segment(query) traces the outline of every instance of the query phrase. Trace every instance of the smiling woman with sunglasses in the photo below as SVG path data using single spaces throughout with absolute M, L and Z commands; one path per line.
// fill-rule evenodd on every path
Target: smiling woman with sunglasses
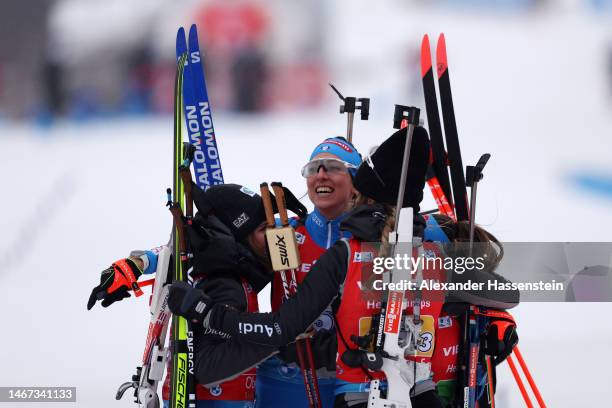
M 345 218 L 356 193 L 351 180 L 361 162 L 361 156 L 352 144 L 342 137 L 327 138 L 314 148 L 300 174 L 305 178 L 309 197 L 315 209 L 304 218 L 291 220 L 296 232 L 302 264 L 296 274 L 298 284 L 302 282 L 318 258 L 339 239 L 351 235 L 340 231 L 340 224 Z M 256 408 L 269 408 L 286 407 L 289 400 L 294 407 L 308 407 L 308 401 L 301 373 L 296 363 L 297 358 L 295 345 L 291 345 L 282 352 L 280 357 L 272 357 L 258 367 L 256 390 Z M 321 400 L 324 407 L 332 407 L 334 400 L 336 341 L 336 336 L 331 306 L 321 314 L 313 326 L 317 331 L 311 341 L 318 379 Z M 283 301 L 283 288 L 279 274 L 275 274 L 272 289 L 272 310 L 277 311 Z

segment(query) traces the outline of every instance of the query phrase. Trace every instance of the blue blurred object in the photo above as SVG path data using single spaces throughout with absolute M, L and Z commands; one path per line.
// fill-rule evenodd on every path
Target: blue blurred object
M 596 194 L 612 197 L 612 174 L 600 174 L 592 172 L 581 172 L 573 175 L 572 177 L 572 182 L 580 188 Z
M 588 0 L 588 2 L 592 7 L 598 11 L 612 11 L 612 0 Z
M 50 110 L 45 108 L 41 108 L 36 110 L 35 114 L 33 116 L 34 123 L 41 128 L 46 129 L 50 128 L 54 122 L 54 117 Z

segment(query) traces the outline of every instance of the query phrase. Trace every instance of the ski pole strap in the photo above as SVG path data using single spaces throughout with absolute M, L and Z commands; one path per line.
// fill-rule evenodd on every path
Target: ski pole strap
M 306 219 L 308 215 L 308 211 L 307 209 L 288 188 L 283 186 L 282 188 L 284 193 L 284 199 L 287 209 L 291 211 L 297 215 L 300 221 Z
M 471 312 L 477 315 L 483 316 L 495 319 L 499 319 L 504 320 L 510 322 L 515 325 L 516 325 L 515 319 L 509 312 L 505 311 L 492 309 L 481 307 L 474 307 Z
M 295 274 L 293 274 L 293 278 L 291 282 L 287 279 L 286 272 L 287 271 L 283 270 L 279 272 L 280 274 L 284 293 L 284 300 L 286 300 L 290 298 L 297 290 L 297 282 L 295 282 Z
M 139 283 L 140 288 L 148 286 L 153 286 L 155 282 L 155 279 L 150 279 L 143 281 Z

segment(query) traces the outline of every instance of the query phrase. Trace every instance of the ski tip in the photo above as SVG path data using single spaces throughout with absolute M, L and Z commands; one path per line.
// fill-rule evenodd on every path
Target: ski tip
M 440 33 L 438 39 L 438 43 L 440 46 L 440 43 L 445 50 L 446 45 L 445 44 L 445 37 L 444 33 Z
M 190 27 L 189 34 L 190 32 L 190 36 L 195 35 L 193 34 L 197 35 L 197 27 L 195 23 L 193 23 Z
M 430 44 L 429 37 L 426 33 L 423 37 L 421 48 L 421 72 L 423 77 L 431 70 L 432 66 L 432 62 Z
M 187 45 L 184 28 L 180 27 L 177 32 L 176 41 L 176 56 L 177 62 L 179 61 L 182 54 L 186 52 L 187 52 Z
M 448 68 L 446 45 L 444 33 L 441 33 L 438 40 L 436 52 L 437 69 L 438 73 L 438 78 L 442 76 L 446 72 Z
M 181 27 L 177 30 L 176 43 L 178 44 L 182 42 L 183 39 L 184 41 L 185 35 L 185 31 L 183 27 Z

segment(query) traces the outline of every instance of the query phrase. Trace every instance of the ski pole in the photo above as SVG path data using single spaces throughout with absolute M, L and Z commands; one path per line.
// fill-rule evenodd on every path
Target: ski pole
M 368 120 L 369 116 L 370 99 L 368 98 L 344 97 L 335 86 L 330 83 L 329 85 L 343 102 L 340 107 L 340 114 L 347 113 L 347 128 L 346 137 L 349 142 L 352 143 L 354 116 L 356 110 L 360 110 L 360 116 L 361 120 Z
M 407 107 L 400 105 L 396 105 L 394 115 L 394 128 L 401 128 L 403 123 L 407 123 L 407 135 L 404 150 L 403 160 L 400 178 L 399 188 L 396 206 L 396 217 L 394 227 L 395 234 L 397 233 L 400 219 L 399 215 L 402 208 L 405 192 L 405 186 L 409 164 L 410 151 L 415 127 L 419 125 L 420 121 L 420 109 L 413 107 Z
M 297 285 L 293 271 L 300 263 L 298 251 L 293 230 L 289 225 L 285 201 L 284 192 L 280 183 L 271 183 L 280 217 L 281 227 L 277 229 L 274 218 L 271 194 L 267 183 L 260 183 L 260 190 L 266 216 L 266 239 L 273 270 L 280 272 L 285 301 L 295 292 Z M 297 338 L 296 343 L 296 349 L 310 408 L 318 408 L 322 407 L 312 352 L 308 338 Z M 287 280 L 286 269 L 292 270 L 292 283 Z
M 517 345 L 515 345 L 507 358 L 508 364 L 524 399 L 528 407 L 533 407 L 532 403 L 517 369 L 516 365 L 511 354 L 515 354 L 521 368 L 541 408 L 546 408 L 545 403 L 537 386 Z M 505 311 L 479 308 L 475 313 L 479 315 L 495 319 L 490 325 L 497 326 L 498 340 L 503 341 L 505 333 L 509 326 L 516 327 L 514 317 L 509 313 Z
M 469 255 L 472 256 L 473 245 L 474 239 L 475 219 L 477 188 L 478 182 L 480 182 L 484 176 L 482 172 L 491 155 L 485 152 L 480 158 L 475 166 L 467 166 L 466 171 L 466 185 L 471 188 L 470 208 L 469 227 Z
M 490 355 L 485 355 L 485 360 L 487 376 L 487 392 L 489 407 L 491 408 L 495 408 L 495 397 L 494 392 L 495 388 L 493 382 L 493 367 Z
M 507 361 L 513 375 L 521 393 L 526 403 L 528 408 L 533 408 L 533 404 L 531 402 L 529 395 L 528 395 L 523 382 L 519 374 L 511 355 L 507 356 Z
M 312 350 L 309 337 L 301 337 L 296 342 L 296 347 L 298 355 L 298 359 L 303 373 L 307 393 L 311 407 L 316 408 L 322 407 L 322 405 Z M 272 182 L 271 186 L 274 192 L 281 222 L 282 228 L 290 228 L 294 241 L 293 229 L 289 226 L 284 191 L 280 182 Z M 291 268 L 293 281 L 289 284 L 287 282 L 286 269 L 280 271 L 283 282 L 283 287 L 286 288 L 285 295 L 286 299 L 297 291 L 297 283 L 294 271 L 295 268 Z M 296 245 L 295 250 L 296 257 L 299 257 L 299 252 Z M 299 259 L 295 261 L 299 265 Z
M 465 343 L 469 342 L 469 352 L 467 356 L 463 356 L 466 363 L 467 379 L 464 372 L 463 379 L 464 384 L 463 401 L 464 407 L 472 408 L 476 406 L 476 389 L 478 361 L 478 357 L 480 349 L 480 335 L 482 331 L 480 325 L 480 320 L 477 315 L 478 308 L 472 305 L 466 310 L 463 323 L 464 327 L 463 340 Z M 475 166 L 467 166 L 466 171 L 466 186 L 470 187 L 471 191 L 469 225 L 469 256 L 472 257 L 474 240 L 476 201 L 478 183 L 483 177 L 482 172 L 491 155 L 487 153 L 482 155 L 478 162 Z
M 536 398 L 538 402 L 541 407 L 546 408 L 546 406 L 538 388 L 523 358 L 518 346 L 515 346 L 513 351 L 518 361 Z M 509 358 L 509 364 L 510 362 L 510 355 Z
M 417 361 L 406 361 L 406 351 L 416 351 L 421 329 L 420 310 L 420 294 L 416 294 L 413 306 L 413 319 L 408 319 L 404 316 L 405 310 L 408 305 L 408 299 L 405 290 L 389 290 L 382 298 L 380 312 L 378 316 L 377 329 L 375 337 L 375 351 L 382 359 L 382 369 L 387 381 L 387 392 L 385 397 L 381 396 L 380 379 L 371 380 L 367 406 L 372 408 L 395 407 L 411 408 L 410 393 L 416 377 L 416 367 Z M 394 115 L 394 129 L 406 128 L 406 140 L 403 153 L 402 164 L 396 205 L 394 230 L 389 235 L 389 243 L 395 245 L 394 252 L 398 252 L 398 244 L 403 243 L 408 245 L 404 253 L 413 256 L 413 247 L 417 246 L 422 254 L 421 240 L 414 239 L 413 228 L 413 207 L 403 208 L 406 183 L 409 166 L 411 146 L 415 128 L 419 125 L 420 110 L 415 107 L 396 105 Z M 399 268 L 389 270 L 385 277 L 386 282 L 399 282 L 412 279 L 407 270 Z M 402 364 L 413 364 L 415 376 L 410 383 L 401 377 Z M 403 329 L 408 331 L 408 337 L 400 342 L 400 333 Z M 403 121 L 406 126 L 402 126 Z

